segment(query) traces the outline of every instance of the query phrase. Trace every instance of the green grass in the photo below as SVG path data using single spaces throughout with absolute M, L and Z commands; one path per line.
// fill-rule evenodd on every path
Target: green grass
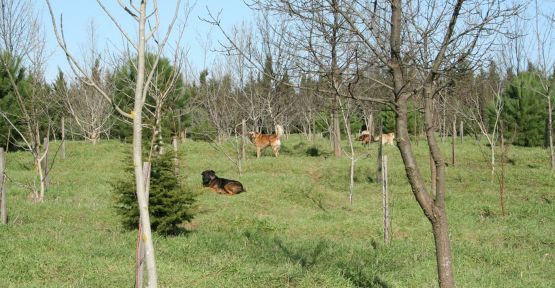
M 375 181 L 376 145 L 366 150 L 357 143 L 358 153 L 369 152 L 371 156 L 357 162 L 353 205 L 348 202 L 349 159 L 332 157 L 328 142 L 322 141 L 316 144 L 320 156 L 310 157 L 306 151 L 314 145 L 295 135 L 283 141 L 282 155 L 277 160 L 267 151 L 257 160 L 251 146 L 242 177 L 224 156 L 205 143 L 189 141 L 180 146 L 181 171 L 187 188 L 199 193 L 196 219 L 188 225 L 192 232 L 178 237 L 155 237 L 157 265 L 161 287 L 437 287 L 434 249 L 430 225 L 415 201 L 407 182 L 397 148 L 388 146 L 384 150 L 390 159 L 389 167 L 393 240 L 389 246 L 383 246 L 381 188 Z M 135 232 L 123 231 L 115 213 L 110 181 L 123 175 L 125 153 L 131 149 L 129 145 L 107 141 L 94 145 L 78 142 L 68 142 L 66 160 L 56 159 L 45 203 L 32 203 L 27 197 L 29 191 L 20 185 L 33 178 L 31 159 L 24 153 L 8 154 L 9 225 L 0 227 L 0 287 L 131 287 L 134 282 Z M 548 153 L 542 149 L 511 147 L 506 180 L 508 216 L 501 217 L 496 183 L 491 181 L 488 165 L 479 147 L 470 137 L 463 146 L 458 145 L 456 166 L 447 167 L 447 202 L 456 281 L 459 287 L 552 287 L 555 282 L 555 173 L 548 171 Z M 215 194 L 202 187 L 200 173 L 207 169 L 214 169 L 220 177 L 241 180 L 248 192 L 232 197 Z M 425 176 L 429 175 L 429 162 L 425 141 L 420 141 L 414 146 Z M 449 143 L 443 143 L 442 148 L 445 155 L 449 155 Z

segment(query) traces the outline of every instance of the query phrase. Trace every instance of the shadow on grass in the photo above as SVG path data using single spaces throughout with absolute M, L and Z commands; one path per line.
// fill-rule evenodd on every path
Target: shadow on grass
M 349 280 L 355 287 L 366 288 L 384 288 L 391 287 L 383 280 L 379 276 L 375 275 L 370 275 L 363 270 L 360 266 L 359 269 L 352 269 L 354 267 L 349 267 L 350 269 L 343 269 L 341 275 L 345 278 Z
M 314 270 L 315 274 L 320 269 L 336 269 L 344 279 L 348 280 L 354 287 L 391 287 L 387 282 L 383 280 L 371 266 L 373 255 L 360 250 L 354 258 L 348 257 L 347 251 L 339 251 L 338 247 L 334 247 L 326 240 L 311 241 L 309 240 L 303 243 L 289 243 L 276 236 L 264 232 L 248 230 L 243 232 L 243 236 L 247 238 L 250 247 L 249 249 L 252 256 L 259 260 L 263 259 L 275 265 L 280 265 L 284 261 L 288 261 L 298 264 L 302 272 L 306 273 Z
M 297 248 L 287 247 L 281 239 L 275 238 L 274 241 L 275 245 L 278 247 L 285 257 L 292 261 L 298 263 L 303 269 L 309 269 L 316 264 L 323 251 L 325 250 L 327 246 L 325 242 L 321 240 L 317 243 L 315 247 L 307 249 Z

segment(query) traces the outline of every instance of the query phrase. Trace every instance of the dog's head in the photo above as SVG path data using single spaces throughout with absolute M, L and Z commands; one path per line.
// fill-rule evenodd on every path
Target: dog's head
M 216 178 L 216 176 L 215 171 L 211 170 L 206 170 L 201 173 L 202 177 L 202 183 L 204 187 L 207 187 L 209 185 L 210 181 Z
M 250 131 L 249 133 L 248 131 L 248 136 L 250 140 L 254 142 L 254 141 L 256 138 L 256 137 L 259 133 L 254 131 Z

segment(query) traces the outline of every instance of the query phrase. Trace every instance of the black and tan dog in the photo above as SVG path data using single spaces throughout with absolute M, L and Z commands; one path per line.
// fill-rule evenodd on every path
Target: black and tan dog
M 203 186 L 211 188 L 215 192 L 222 194 L 234 195 L 242 192 L 246 192 L 242 184 L 238 181 L 221 178 L 216 176 L 215 171 L 211 170 L 206 170 L 201 173 L 202 177 Z

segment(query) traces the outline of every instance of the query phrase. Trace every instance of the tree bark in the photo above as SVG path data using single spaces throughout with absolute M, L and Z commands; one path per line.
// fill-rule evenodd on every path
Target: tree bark
M 136 277 L 135 288 L 142 288 L 144 280 L 144 264 L 145 250 L 143 242 L 141 238 L 143 231 L 141 223 L 139 223 L 138 232 L 137 242 L 136 247 Z M 147 200 L 149 197 L 149 186 L 150 180 L 151 162 L 143 162 L 143 170 L 145 182 L 145 192 L 147 196 Z
M 430 159 L 431 181 L 431 190 L 430 192 L 433 197 L 435 197 L 436 193 L 435 194 L 436 188 L 436 168 L 435 163 L 431 154 L 430 152 Z
M 148 275 L 148 287 L 157 287 L 157 279 L 156 266 L 150 221 L 148 204 L 148 199 L 145 192 L 145 184 L 142 164 L 142 123 L 143 95 L 145 80 L 145 47 L 146 37 L 145 33 L 146 13 L 146 1 L 142 1 L 140 5 L 139 27 L 138 56 L 137 76 L 135 89 L 134 100 L 133 135 L 133 160 L 136 184 L 137 198 L 139 206 L 140 218 L 140 222 L 143 232 L 141 236 L 145 250 L 145 257 Z

